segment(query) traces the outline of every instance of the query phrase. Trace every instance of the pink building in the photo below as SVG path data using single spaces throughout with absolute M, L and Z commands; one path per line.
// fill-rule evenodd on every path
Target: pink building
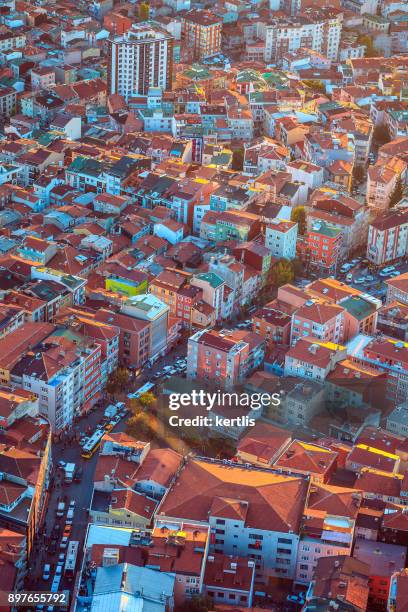
M 191 336 L 188 342 L 187 377 L 191 379 L 200 379 L 206 382 L 217 381 L 222 387 L 231 388 L 235 385 L 240 383 L 262 363 L 264 356 L 264 339 L 252 332 L 223 330 L 219 331 L 203 329 Z
M 325 304 L 317 302 L 313 300 L 309 300 L 292 315 L 291 343 L 295 342 L 300 338 L 314 339 L 325 342 L 342 343 L 344 339 L 344 309 L 340 306 L 333 304 Z
M 397 183 L 398 175 L 396 172 L 387 166 L 383 165 L 369 166 L 367 178 L 367 192 L 366 197 L 367 205 L 379 211 L 383 211 L 388 209 L 390 204 L 390 200 Z

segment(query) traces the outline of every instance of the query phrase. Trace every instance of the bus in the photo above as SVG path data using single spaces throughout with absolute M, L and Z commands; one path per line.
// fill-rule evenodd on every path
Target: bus
M 135 399 L 139 398 L 142 394 L 146 393 L 152 389 L 155 385 L 155 383 L 151 382 L 147 382 L 135 392 L 128 394 L 128 398 L 131 399 Z
M 82 452 L 81 453 L 82 457 L 87 459 L 91 458 L 96 451 L 99 447 L 103 436 L 105 434 L 105 430 L 101 429 L 97 429 L 87 441 L 82 448 Z
M 66 560 L 64 570 L 64 576 L 69 580 L 73 579 L 75 575 L 79 545 L 79 541 L 70 541 L 67 550 Z

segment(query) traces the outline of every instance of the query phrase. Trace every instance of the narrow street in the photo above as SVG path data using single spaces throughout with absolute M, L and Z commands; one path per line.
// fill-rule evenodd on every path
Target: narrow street
M 93 488 L 93 480 L 98 457 L 98 452 L 90 459 L 83 459 L 81 455 L 82 449 L 77 440 L 69 441 L 68 436 L 64 439 L 53 443 L 52 456 L 54 481 L 49 493 L 47 508 L 43 529 L 36 541 L 28 565 L 28 571 L 25 586 L 26 590 L 50 590 L 55 573 L 60 553 L 66 553 L 66 549 L 61 549 L 60 544 L 66 520 L 67 509 L 70 501 L 75 499 L 75 511 L 69 541 L 79 541 L 79 552 L 77 562 L 77 572 L 81 567 L 84 541 L 88 520 L 88 511 L 90 506 Z M 146 367 L 139 376 L 130 379 L 129 386 L 120 393 L 115 394 L 115 401 L 126 400 L 126 394 L 138 388 L 166 365 L 171 364 L 175 359 L 186 355 L 186 344 L 184 342 L 174 347 L 171 353 L 160 359 L 150 368 Z M 102 420 L 105 408 L 110 402 L 106 401 L 102 406 L 84 416 L 74 427 L 68 435 L 74 433 L 85 433 L 89 430 L 93 432 Z M 76 469 L 82 468 L 82 477 L 80 482 L 64 483 L 64 471 L 57 466 L 61 460 L 67 463 L 75 463 Z M 65 579 L 62 571 L 62 578 L 58 591 L 68 590 L 72 593 L 75 581 Z M 60 524 L 60 534 L 56 542 L 56 550 L 52 553 L 52 534 L 55 524 Z M 112 431 L 116 433 L 126 430 L 126 419 L 124 417 Z M 56 517 L 57 506 L 61 500 L 66 504 L 63 517 Z M 42 580 L 44 564 L 49 564 L 51 568 L 49 580 Z
M 91 502 L 94 474 L 97 461 L 98 453 L 88 460 L 81 457 L 81 447 L 77 441 L 67 442 L 62 441 L 53 444 L 54 483 L 49 493 L 47 514 L 45 519 L 43 535 L 37 540 L 37 544 L 30 559 L 26 585 L 27 590 L 49 590 L 54 577 L 59 554 L 67 552 L 59 547 L 66 518 L 67 506 L 71 500 L 75 499 L 75 510 L 71 533 L 69 540 L 80 541 L 77 565 L 77 571 L 81 567 L 84 538 L 88 521 L 88 510 Z M 81 467 L 83 471 L 81 481 L 68 484 L 63 483 L 64 475 L 63 470 L 57 468 L 60 460 L 75 463 L 76 468 Z M 93 432 L 97 425 L 102 419 L 104 408 L 99 408 L 98 410 L 87 415 L 75 427 L 75 431 L 86 432 L 89 426 Z M 49 550 L 53 528 L 58 523 L 62 526 L 55 553 L 53 555 Z M 63 576 L 60 584 L 59 591 L 68 590 L 73 591 L 73 581 L 67 581 Z M 55 515 L 59 501 L 67 501 L 63 517 L 59 518 Z M 44 564 L 51 564 L 50 579 L 45 582 L 42 578 Z M 115 427 L 114 432 L 124 431 L 127 421 L 124 419 Z

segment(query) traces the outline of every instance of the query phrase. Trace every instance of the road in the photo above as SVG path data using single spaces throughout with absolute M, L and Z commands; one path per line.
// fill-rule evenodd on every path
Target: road
M 382 277 L 379 275 L 379 271 L 373 270 L 369 270 L 367 266 L 362 263 L 358 263 L 347 273 L 343 274 L 339 273 L 336 277 L 340 280 L 345 281 L 348 273 L 352 273 L 353 279 L 349 284 L 358 289 L 364 292 L 365 291 L 373 295 L 374 297 L 381 298 L 386 295 L 386 288 L 385 281 L 391 279 L 393 276 Z M 408 261 L 404 261 L 399 263 L 394 264 L 397 271 L 401 274 L 408 272 Z M 374 280 L 363 282 L 356 282 L 357 279 L 363 278 L 368 275 L 374 277 Z
M 54 576 L 59 554 L 67 551 L 59 548 L 60 536 L 55 554 L 51 554 L 48 548 L 53 528 L 56 523 L 60 523 L 61 535 L 65 525 L 67 507 L 62 518 L 56 517 L 56 512 L 59 501 L 67 500 L 66 507 L 73 498 L 76 504 L 70 540 L 78 540 L 82 551 L 88 518 L 88 511 L 91 501 L 93 487 L 92 486 L 97 459 L 97 453 L 90 460 L 84 460 L 81 456 L 81 448 L 78 442 L 68 440 L 53 444 L 53 450 L 52 454 L 54 470 L 54 483 L 49 492 L 48 506 L 43 529 L 43 535 L 38 538 L 36 547 L 30 559 L 28 577 L 26 584 L 27 590 L 46 590 L 50 588 Z M 66 485 L 63 481 L 64 473 L 57 467 L 60 460 L 74 463 L 83 469 L 82 482 L 74 482 Z M 98 411 L 89 414 L 80 421 L 75 427 L 76 432 L 85 432 L 89 426 L 94 431 L 103 414 L 102 406 Z M 49 581 L 42 580 L 43 566 L 47 563 L 51 565 L 51 572 Z M 59 591 L 66 589 L 72 591 L 73 583 L 62 578 Z M 123 431 L 126 425 L 124 419 L 116 426 L 115 431 Z M 80 559 L 77 567 L 80 568 Z
M 67 507 L 62 518 L 56 518 L 56 512 L 59 501 L 67 500 L 66 507 L 71 500 L 75 499 L 75 511 L 70 540 L 76 540 L 80 542 L 79 550 L 82 552 L 88 519 L 88 513 L 92 495 L 94 475 L 97 461 L 98 453 L 88 460 L 81 457 L 81 447 L 75 439 L 71 440 L 68 437 L 94 431 L 103 418 L 104 409 L 109 402 L 105 401 L 104 405 L 84 416 L 60 442 L 53 442 L 52 455 L 54 482 L 49 492 L 47 510 L 42 531 L 36 540 L 32 554 L 29 560 L 29 569 L 25 586 L 26 590 L 49 590 L 54 577 L 59 554 L 66 551 L 59 548 L 61 537 L 57 540 L 57 551 L 52 555 L 48 549 L 54 525 L 60 522 L 61 530 L 61 536 L 65 525 Z M 164 366 L 172 363 L 175 359 L 186 355 L 186 340 L 174 347 L 170 354 L 160 359 L 150 368 L 145 367 L 139 376 L 132 377 L 127 388 L 122 391 L 125 393 L 135 390 L 148 380 L 157 372 L 162 370 Z M 64 473 L 58 466 L 59 461 L 75 463 L 76 467 L 81 467 L 83 471 L 81 482 L 74 482 L 67 484 L 63 483 Z M 72 593 L 73 587 L 73 581 L 68 581 L 63 577 L 60 584 L 59 591 L 68 590 Z M 44 564 L 51 564 L 50 579 L 45 582 L 42 578 Z M 126 419 L 122 419 L 113 431 L 118 432 L 124 431 L 126 427 Z M 77 568 L 81 568 L 81 558 L 78 558 Z

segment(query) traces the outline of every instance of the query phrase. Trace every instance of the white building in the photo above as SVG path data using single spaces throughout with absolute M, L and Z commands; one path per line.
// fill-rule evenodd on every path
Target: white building
M 267 582 L 269 576 L 291 579 L 295 577 L 300 520 L 308 485 L 306 479 L 278 474 L 269 470 L 253 469 L 231 464 L 227 465 L 213 460 L 189 459 L 173 484 L 158 510 L 157 520 L 182 519 L 187 521 L 194 519 L 194 523 L 211 526 L 210 552 L 232 555 L 255 560 L 256 581 Z
M 285 171 L 291 174 L 292 181 L 304 183 L 311 190 L 317 189 L 323 185 L 324 179 L 324 172 L 323 168 L 304 160 L 295 160 L 286 165 Z
M 400 435 L 406 437 L 408 436 L 408 402 L 406 402 L 398 406 L 388 415 L 387 420 L 386 429 L 394 434 Z
M 326 56 L 329 60 L 336 61 L 338 56 L 342 27 L 342 14 L 335 15 L 328 11 L 325 17 L 323 10 L 318 15 L 308 16 L 299 16 L 276 20 L 265 28 L 265 51 L 264 58 L 266 62 L 279 61 L 285 53 L 292 53 L 303 47 L 307 47 Z
M 79 415 L 89 401 L 92 406 L 92 399 L 101 389 L 102 382 L 101 371 L 101 346 L 85 341 L 83 346 L 76 348 L 75 355 L 71 349 L 66 352 L 61 348 L 58 352 L 56 348 L 25 355 L 11 373 L 11 380 L 22 385 L 22 388 L 39 396 L 39 413 L 47 418 L 51 425 L 53 432 L 57 432 L 72 426 L 75 415 Z
M 172 79 L 172 68 L 173 38 L 168 32 L 152 22 L 145 22 L 138 24 L 134 24 L 130 30 L 123 35 L 108 40 L 109 51 L 108 64 L 108 94 L 120 94 L 128 101 L 129 98 L 141 95 L 147 95 L 150 86 L 160 87 L 165 90 L 171 89 Z
M 289 259 L 290 260 L 296 258 L 296 245 L 298 230 L 298 225 L 294 222 L 276 218 L 271 220 L 269 224 L 266 226 L 265 241 L 265 245 L 272 253 L 273 257 Z
M 343 555 L 350 555 L 352 546 L 355 521 L 347 517 L 326 514 L 323 518 L 310 511 L 310 517 L 306 516 L 304 520 L 303 528 L 305 531 L 299 542 L 296 572 L 296 582 L 307 584 L 313 579 L 314 572 L 319 558 Z M 321 529 L 321 533 L 320 537 L 308 535 L 307 531 L 309 520 L 312 527 L 311 531 L 313 531 L 313 522 L 318 524 Z M 305 513 L 307 516 L 308 510 L 306 507 Z

